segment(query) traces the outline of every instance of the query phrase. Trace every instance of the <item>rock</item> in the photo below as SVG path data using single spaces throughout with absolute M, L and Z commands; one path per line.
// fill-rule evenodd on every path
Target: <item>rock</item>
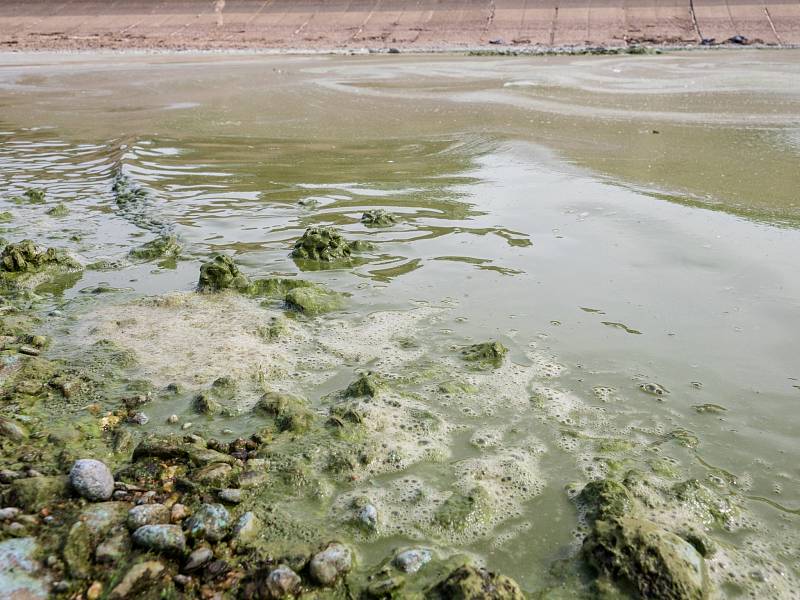
M 215 292 L 227 289 L 242 290 L 246 290 L 249 285 L 249 281 L 245 275 L 240 271 L 231 258 L 224 255 L 215 255 L 211 261 L 205 263 L 201 266 L 198 284 L 198 290 L 205 292 Z
M 60 217 L 69 216 L 70 212 L 68 207 L 62 203 L 58 203 L 57 205 L 47 210 L 46 213 L 47 215 L 55 217 Z
M 122 524 L 129 508 L 128 504 L 124 502 L 104 502 L 91 505 L 79 514 L 77 520 L 70 529 L 67 535 L 62 554 L 72 577 L 79 578 L 86 578 L 91 572 L 91 559 L 99 542 L 114 528 Z
M 226 503 L 233 504 L 238 504 L 242 501 L 243 497 L 243 492 L 241 489 L 231 488 L 226 488 L 219 491 L 218 494 L 219 499 Z
M 167 418 L 167 423 L 172 424 L 176 424 L 179 422 L 179 418 L 177 415 L 173 414 Z
M 212 560 L 214 557 L 213 551 L 207 547 L 202 547 L 193 551 L 189 556 L 186 563 L 183 568 L 183 571 L 189 573 L 203 566 Z
M 239 487 L 242 489 L 250 489 L 259 487 L 265 484 L 269 479 L 269 474 L 265 471 L 249 470 L 239 474 L 237 482 Z
M 188 516 L 188 512 L 184 504 L 177 503 L 172 506 L 170 516 L 170 523 L 177 523 L 181 521 Z
M 250 545 L 258 536 L 262 527 L 262 523 L 253 512 L 246 512 L 239 518 L 234 526 L 231 537 L 231 542 L 234 547 L 240 547 Z
M 181 554 L 185 551 L 186 541 L 185 536 L 180 527 L 176 525 L 157 524 L 155 525 L 146 525 L 136 530 L 132 537 L 135 544 L 153 551 L 166 554 Z
M 592 531 L 583 544 L 582 555 L 598 574 L 637 591 L 643 598 L 659 598 L 689 600 L 705 600 L 710 593 L 705 560 L 690 543 L 647 520 L 627 517 L 602 521 L 596 521 Z
M 361 219 L 362 224 L 368 227 L 389 227 L 393 225 L 397 222 L 397 217 L 393 214 L 383 209 L 377 209 L 373 210 L 370 210 L 363 213 Z
M 435 521 L 443 527 L 457 531 L 461 531 L 474 524 L 486 521 L 491 510 L 491 501 L 487 493 L 482 487 L 476 486 L 466 494 L 456 491 L 441 504 L 434 516 Z
M 283 298 L 291 291 L 298 288 L 311 287 L 318 285 L 309 281 L 293 278 L 276 278 L 272 278 L 260 279 L 253 281 L 247 291 L 249 295 L 257 297 L 278 298 Z
M 485 569 L 468 565 L 464 565 L 451 572 L 446 579 L 434 586 L 431 594 L 426 594 L 426 598 L 439 598 L 443 600 L 526 600 L 524 595 L 517 584 L 511 579 L 502 575 L 495 574 Z
M 214 463 L 223 463 L 232 464 L 235 462 L 235 458 L 227 454 L 214 450 L 206 448 L 189 447 L 187 451 L 187 455 L 189 462 L 196 466 L 205 466 Z
M 226 508 L 220 504 L 204 504 L 199 508 L 195 514 L 188 518 L 185 522 L 185 527 L 190 538 L 197 539 L 206 539 L 210 541 L 215 542 L 222 540 L 227 533 L 230 523 L 230 516 Z
M 596 520 L 606 520 L 617 517 L 629 515 L 634 505 L 634 500 L 627 488 L 622 483 L 609 479 L 588 482 L 577 497 L 578 503 L 586 507 L 587 519 L 590 524 Z
M 229 478 L 233 469 L 229 464 L 221 463 L 212 463 L 193 472 L 193 479 L 200 484 L 220 486 L 224 484 Z
M 146 525 L 161 524 L 166 524 L 170 522 L 170 509 L 162 504 L 154 503 L 156 504 L 146 504 L 133 507 L 128 513 L 127 520 L 127 525 L 129 529 L 134 530 Z
M 302 287 L 291 290 L 285 295 L 285 301 L 288 308 L 311 316 L 341 310 L 345 304 L 343 295 L 328 289 L 320 285 L 314 285 L 309 287 Z
M 352 566 L 352 554 L 349 548 L 339 543 L 332 543 L 324 550 L 313 556 L 309 565 L 309 573 L 312 579 L 321 585 L 326 586 L 332 585 L 339 577 L 350 570 Z
M 37 348 L 28 345 L 24 345 L 19 347 L 18 351 L 22 354 L 29 356 L 38 356 L 41 354 L 41 350 Z
M 365 396 L 374 398 L 379 395 L 382 390 L 384 385 L 379 375 L 371 371 L 367 371 L 359 374 L 356 380 L 351 383 L 346 389 L 344 393 L 345 397 L 361 397 Z
M 45 600 L 48 596 L 48 580 L 42 576 L 37 576 L 40 566 L 35 558 L 39 550 L 35 539 L 30 537 L 23 537 L 10 539 L 0 542 L 0 597 L 15 600 Z
M 98 600 L 102 593 L 103 589 L 103 584 L 99 581 L 94 581 L 87 590 L 86 595 L 87 600 Z
M 159 561 L 147 561 L 133 566 L 127 572 L 120 583 L 114 587 L 109 596 L 111 600 L 135 597 L 135 593 L 141 591 L 146 585 L 151 584 L 164 571 L 164 567 Z
M 264 582 L 265 597 L 276 600 L 296 595 L 302 582 L 299 576 L 290 568 L 284 565 L 280 565 L 269 573 Z
M 432 559 L 432 554 L 430 550 L 424 549 L 409 549 L 396 555 L 392 561 L 394 566 L 400 570 L 407 573 L 416 573 L 423 566 Z
M 43 249 L 38 247 L 32 240 L 27 239 L 17 243 L 11 243 L 5 246 L 0 254 L 0 270 L 17 273 L 37 271 L 48 265 L 61 265 L 71 268 L 81 267 L 65 254 L 52 248 Z
M 211 416 L 218 414 L 222 409 L 221 405 L 207 392 L 204 392 L 195 397 L 193 404 L 193 408 L 196 413 Z
M 321 261 L 335 261 L 348 260 L 351 254 L 351 245 L 335 228 L 321 226 L 308 228 L 303 235 L 295 244 L 291 256 L 298 259 Z
M 269 391 L 264 394 L 259 401 L 256 408 L 262 412 L 274 417 L 277 426 L 280 431 L 289 431 L 300 433 L 308 430 L 314 421 L 314 414 L 308 407 L 308 402 L 304 398 L 292 394 L 273 391 Z
M 15 504 L 27 512 L 32 513 L 36 512 L 67 496 L 69 489 L 69 478 L 65 476 L 42 476 L 38 477 L 21 478 L 14 480 L 11 485 L 11 496 L 14 500 Z
M 9 507 L 0 509 L 0 521 L 6 521 L 14 519 L 21 512 L 19 508 L 13 507 Z
M 370 529 L 376 529 L 378 522 L 378 513 L 376 508 L 372 504 L 368 504 L 357 511 L 356 518 L 361 524 Z
M 133 459 L 137 460 L 148 457 L 153 457 L 168 460 L 175 460 L 188 459 L 189 455 L 188 446 L 180 436 L 174 435 L 167 436 L 149 435 L 140 442 L 135 449 L 133 455 Z
M 26 431 L 20 424 L 13 420 L 0 417 L 0 435 L 4 438 L 16 441 L 22 440 L 28 437 L 28 435 Z
M 114 479 L 110 470 L 103 462 L 92 459 L 80 459 L 73 464 L 69 477 L 71 488 L 79 495 L 92 502 L 107 500 L 112 496 L 114 489 Z
M 175 236 L 170 235 L 168 236 L 162 236 L 149 241 L 138 247 L 133 249 L 129 253 L 130 258 L 148 261 L 160 258 L 175 258 L 180 255 L 182 248 Z
M 464 360 L 486 366 L 499 367 L 502 363 L 508 351 L 504 345 L 497 341 L 493 341 L 470 345 L 463 349 L 461 353 Z
M 95 553 L 95 561 L 102 564 L 115 564 L 125 557 L 129 550 L 131 542 L 130 536 L 126 530 L 122 529 L 111 535 L 97 546 Z
M 145 425 L 149 421 L 149 417 L 143 412 L 136 412 L 127 419 L 129 423 L 137 425 Z

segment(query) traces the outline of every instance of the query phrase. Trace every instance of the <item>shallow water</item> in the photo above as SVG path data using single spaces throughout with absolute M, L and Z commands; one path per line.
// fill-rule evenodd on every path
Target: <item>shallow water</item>
M 726 595 L 788 597 L 796 593 L 800 493 L 797 444 L 800 367 L 794 333 L 800 323 L 800 284 L 795 277 L 800 250 L 800 51 L 742 51 L 647 56 L 554 58 L 3 55 L 0 60 L 0 204 L 16 216 L 2 236 L 68 248 L 85 262 L 120 261 L 117 267 L 39 290 L 65 316 L 45 318 L 59 354 L 103 336 L 137 351 L 142 375 L 163 386 L 173 381 L 200 388 L 227 372 L 247 381 L 264 372 L 277 387 L 303 393 L 320 409 L 362 369 L 377 370 L 391 379 L 399 410 L 382 415 L 386 426 L 372 435 L 397 444 L 401 465 L 333 489 L 328 503 L 313 506 L 336 521 L 352 494 L 367 494 L 384 514 L 381 533 L 358 542 L 364 563 L 379 563 L 393 547 L 416 542 L 446 553 L 462 551 L 513 577 L 531 594 L 559 581 L 552 564 L 574 553 L 578 516 L 566 490 L 612 468 L 610 463 L 713 482 L 746 499 L 746 523 L 732 532 L 714 532 L 748 557 L 730 567 L 718 561 Z M 351 295 L 345 311 L 313 320 L 294 319 L 284 342 L 267 345 L 254 330 L 282 310 L 237 297 L 199 298 L 190 293 L 141 304 L 142 297 L 194 290 L 200 261 L 217 251 L 229 252 L 250 275 L 300 275 Z M 489 521 L 454 535 L 429 525 L 430 507 L 409 508 L 404 495 L 421 485 L 434 505 L 452 490 L 465 490 L 481 479 L 500 508 Z M 376 245 L 350 267 L 305 271 L 288 256 L 293 243 L 312 224 L 335 224 L 349 237 Z M 178 264 L 129 263 L 126 252 L 164 230 L 180 236 L 185 252 Z M 458 357 L 459 346 L 496 338 L 511 349 L 509 362 L 497 371 L 471 371 Z M 258 420 L 246 411 L 258 397 L 255 390 L 240 397 L 235 416 L 194 424 L 198 431 L 224 437 L 254 430 Z M 110 188 L 118 171 L 149 192 L 146 202 L 120 212 Z M 380 206 L 401 216 L 389 229 L 367 229 L 359 222 L 362 211 Z M 152 407 L 146 430 L 167 430 L 166 415 L 191 413 L 186 402 Z M 48 205 L 17 206 L 9 199 L 31 185 L 47 190 Z M 437 386 L 451 378 L 470 382 L 472 391 L 445 395 Z M 425 430 L 413 411 L 432 413 L 438 425 Z M 45 214 L 59 200 L 71 213 L 59 219 Z M 722 405 L 724 413 L 697 412 L 703 404 Z M 646 393 L 647 383 L 662 387 L 666 394 Z M 116 292 L 92 294 L 102 283 Z M 696 436 L 696 448 L 678 442 Z

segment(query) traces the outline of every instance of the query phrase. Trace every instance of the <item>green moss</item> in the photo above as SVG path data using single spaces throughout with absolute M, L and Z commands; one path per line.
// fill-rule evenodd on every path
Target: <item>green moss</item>
M 286 332 L 288 328 L 286 319 L 282 317 L 271 317 L 267 325 L 258 327 L 257 331 L 261 338 L 270 342 L 281 338 Z
M 389 227 L 397 223 L 397 218 L 394 214 L 390 213 L 383 209 L 377 209 L 364 212 L 361 218 L 361 222 L 367 227 Z
M 43 249 L 38 247 L 32 240 L 27 239 L 17 243 L 12 243 L 5 246 L 0 254 L 0 269 L 10 273 L 33 272 L 50 265 L 58 265 L 70 268 L 81 268 L 78 264 L 61 251 L 51 248 Z
M 365 396 L 374 398 L 379 395 L 384 387 L 384 384 L 379 375 L 370 371 L 359 374 L 356 380 L 351 383 L 346 389 L 344 393 L 345 397 L 361 397 Z
M 69 216 L 70 212 L 67 206 L 62 203 L 60 203 L 55 206 L 49 209 L 46 214 L 53 217 L 62 217 Z
M 477 392 L 477 387 L 469 383 L 452 379 L 442 382 L 437 386 L 437 390 L 442 393 L 447 395 L 470 394 Z
M 742 511 L 730 498 L 722 496 L 696 479 L 691 479 L 674 485 L 671 490 L 676 500 L 689 507 L 707 523 L 715 523 L 721 527 L 731 528 Z
M 40 476 L 13 480 L 10 490 L 11 501 L 17 506 L 28 512 L 33 513 L 64 499 L 69 493 L 68 480 L 67 476 Z
M 148 261 L 165 258 L 176 258 L 180 255 L 182 248 L 175 236 L 170 235 L 168 236 L 161 236 L 149 241 L 138 247 L 133 249 L 129 253 L 129 257 L 134 259 Z
M 295 244 L 291 256 L 298 259 L 331 262 L 349 260 L 352 250 L 351 243 L 346 240 L 337 230 L 331 227 L 309 227 Z
M 462 349 L 461 353 L 464 360 L 475 363 L 481 366 L 500 367 L 509 350 L 501 343 L 497 341 L 491 341 L 468 346 Z
M 314 285 L 309 287 L 300 287 L 290 290 L 285 297 L 286 304 L 288 308 L 301 312 L 308 315 L 315 315 L 340 310 L 344 305 L 344 296 L 336 292 L 327 289 L 319 285 Z
M 481 486 L 477 486 L 465 494 L 457 491 L 447 498 L 437 510 L 434 516 L 435 522 L 445 528 L 459 531 L 477 523 L 485 522 L 489 516 L 491 508 L 491 501 L 487 492 Z
M 598 451 L 604 453 L 613 453 L 628 452 L 635 447 L 635 443 L 629 440 L 614 438 L 608 438 L 599 442 L 598 447 Z
M 471 565 L 463 565 L 451 573 L 443 580 L 426 593 L 425 597 L 429 599 L 446 600 L 525 600 L 525 596 L 516 582 L 505 576 L 493 573 L 483 568 L 475 567 Z
M 641 597 L 689 600 L 705 600 L 709 594 L 709 586 L 705 561 L 690 543 L 646 520 L 626 517 L 607 521 L 597 521 L 592 531 L 583 544 L 582 555 L 591 567 L 600 575 L 638 593 Z
M 0 223 L 8 223 L 12 221 L 14 217 L 12 213 L 8 211 L 3 211 L 5 212 L 0 212 Z
M 233 289 L 239 291 L 246 291 L 250 285 L 248 279 L 238 268 L 230 257 L 223 255 L 216 255 L 209 261 L 201 265 L 198 286 L 198 291 L 209 292 L 216 292 L 228 289 Z
M 41 204 L 45 203 L 45 190 L 34 188 L 29 188 L 24 191 L 23 196 L 18 196 L 12 197 L 11 201 L 20 204 L 24 203 L 35 204 Z
M 586 508 L 588 521 L 605 520 L 630 514 L 634 507 L 635 501 L 626 487 L 622 484 L 609 478 L 588 482 L 577 498 L 578 502 Z
M 307 288 L 316 285 L 311 282 L 304 280 L 292 278 L 276 278 L 260 279 L 253 281 L 247 291 L 248 294 L 256 297 L 283 298 L 291 291 L 298 288 Z
M 279 431 L 288 431 L 299 433 L 307 431 L 312 425 L 314 421 L 314 413 L 309 409 L 307 399 L 292 394 L 272 391 L 264 394 L 257 405 L 258 409 L 275 418 L 276 425 Z

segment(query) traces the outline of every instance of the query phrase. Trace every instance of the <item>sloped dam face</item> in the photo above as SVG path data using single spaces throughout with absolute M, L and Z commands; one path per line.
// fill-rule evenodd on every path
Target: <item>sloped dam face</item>
M 800 325 L 800 52 L 741 50 L 636 56 L 486 57 L 288 57 L 248 55 L 5 55 L 0 60 L 0 217 L 2 221 L 2 505 L 23 511 L 0 524 L 0 545 L 17 549 L 16 537 L 32 538 L 43 563 L 26 584 L 30 593 L 109 593 L 145 557 L 160 563 L 134 582 L 140 594 L 271 598 L 277 564 L 299 573 L 288 590 L 314 597 L 451 597 L 477 584 L 486 598 L 573 598 L 608 593 L 648 597 L 797 598 L 799 537 Z M 89 522 L 79 489 L 52 486 L 82 457 L 104 461 L 115 478 L 114 506 L 125 513 L 134 503 L 164 504 L 186 548 L 170 554 L 131 525 L 99 526 L 81 543 L 74 522 Z M 197 530 L 210 511 L 203 504 L 222 504 L 227 514 Z M 187 566 L 185 556 L 206 547 L 214 554 L 199 563 Z M 24 482 L 38 476 L 35 495 Z M 121 543 L 113 561 L 107 544 Z

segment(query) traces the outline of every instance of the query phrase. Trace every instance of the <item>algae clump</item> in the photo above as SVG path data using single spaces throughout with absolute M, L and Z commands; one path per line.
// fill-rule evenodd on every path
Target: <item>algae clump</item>
M 339 310 L 344 307 L 343 295 L 318 285 L 312 285 L 304 287 L 297 287 L 289 291 L 285 296 L 285 301 L 288 308 L 310 315 L 316 315 L 328 312 Z
M 525 596 L 516 582 L 509 578 L 471 565 L 463 565 L 449 574 L 446 578 L 431 589 L 425 596 L 426 598 L 446 600 L 524 600 Z
M 12 221 L 13 217 L 12 213 L 8 211 L 3 211 L 5 212 L 0 212 L 0 223 L 7 223 Z
M 45 201 L 45 194 L 44 190 L 35 188 L 29 188 L 24 191 L 22 196 L 16 196 L 12 198 L 12 201 L 19 204 L 20 203 L 43 204 Z
M 634 506 L 634 499 L 626 487 L 622 484 L 611 479 L 603 479 L 587 483 L 577 498 L 578 502 L 586 506 L 587 518 L 590 522 L 597 520 L 605 520 L 629 515 Z
M 393 214 L 383 209 L 376 209 L 364 212 L 361 218 L 361 222 L 367 227 L 389 227 L 397 223 L 397 217 Z
M 482 523 L 489 517 L 490 503 L 490 498 L 487 492 L 480 486 L 476 486 L 468 493 L 454 492 L 439 508 L 436 512 L 434 518 L 439 525 L 446 528 L 456 530 L 463 530 L 475 523 Z
M 149 241 L 138 247 L 131 250 L 128 255 L 132 258 L 142 260 L 152 260 L 160 258 L 175 258 L 179 256 L 182 248 L 175 236 L 162 236 Z
M 63 252 L 52 248 L 43 249 L 39 247 L 29 238 L 18 243 L 11 243 L 5 246 L 0 254 L 0 268 L 6 272 L 13 273 L 32 272 L 51 265 L 59 265 L 71 268 L 79 268 L 80 266 Z
M 48 210 L 46 214 L 53 217 L 62 217 L 69 216 L 70 212 L 67 206 L 62 203 L 60 203 Z
M 303 235 L 295 244 L 291 254 L 293 258 L 328 262 L 348 260 L 353 249 L 352 245 L 335 228 L 324 226 L 308 228 Z
M 228 289 L 243 291 L 247 289 L 249 285 L 248 279 L 238 268 L 230 257 L 219 254 L 201 265 L 198 286 L 198 291 L 216 292 Z
M 349 385 L 344 392 L 344 396 L 350 398 L 367 396 L 373 398 L 379 395 L 382 390 L 384 385 L 379 376 L 375 372 L 368 371 L 359 374 L 358 378 Z
M 661 598 L 675 600 L 703 600 L 708 598 L 709 589 L 705 560 L 690 543 L 648 520 L 626 517 L 605 521 L 597 521 L 591 533 L 584 542 L 581 552 L 589 564 L 603 578 L 613 581 L 624 589 L 635 590 L 642 598 Z
M 287 393 L 272 391 L 264 394 L 257 405 L 258 409 L 274 417 L 278 431 L 290 431 L 296 433 L 306 432 L 314 422 L 314 414 L 308 407 L 307 401 L 302 397 Z
M 508 352 L 508 348 L 498 341 L 491 341 L 468 346 L 462 349 L 461 353 L 464 360 L 484 366 L 499 367 L 502 363 L 505 357 Z

